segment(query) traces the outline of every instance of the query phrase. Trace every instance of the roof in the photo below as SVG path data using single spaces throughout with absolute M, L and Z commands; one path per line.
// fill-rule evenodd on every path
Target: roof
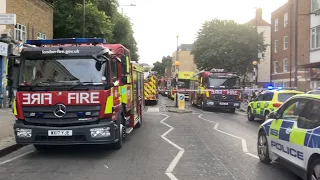
M 121 44 L 103 44 L 103 47 L 110 48 L 108 49 L 112 50 L 113 53 L 118 54 L 124 54 L 123 50 L 125 50 L 129 52 L 130 52 L 128 49 Z
M 193 48 L 193 44 L 181 44 L 178 48 L 182 51 L 192 51 Z
M 309 98 L 316 99 L 320 100 L 320 95 L 318 94 L 300 94 L 298 95 L 293 96 L 296 97 L 300 97 Z
M 256 18 L 253 19 L 246 23 L 247 24 L 251 24 L 249 25 L 256 26 L 256 25 L 259 26 L 271 26 L 271 24 L 266 21 L 262 19 L 261 19 L 256 22 Z
M 315 63 L 310 63 L 297 66 L 300 68 L 320 68 L 320 62 L 313 62 Z
M 271 92 L 280 94 L 283 93 L 292 93 L 303 94 L 305 93 L 301 91 L 291 90 L 268 90 L 264 92 Z

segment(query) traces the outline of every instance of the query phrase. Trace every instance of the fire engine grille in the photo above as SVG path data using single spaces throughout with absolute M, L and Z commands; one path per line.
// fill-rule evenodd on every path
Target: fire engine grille
M 214 94 L 216 95 L 212 95 L 212 100 L 224 102 L 231 102 L 236 101 L 236 96 L 234 95 L 220 95 Z
M 100 111 L 100 106 L 66 106 L 66 114 L 62 117 L 58 117 L 54 114 L 54 110 L 55 106 L 46 106 L 44 107 L 23 107 L 22 109 L 25 119 L 25 121 L 29 123 L 44 124 L 70 124 L 82 122 L 94 121 L 98 120 L 98 118 Z M 91 115 L 87 116 L 85 116 L 86 111 L 91 113 Z

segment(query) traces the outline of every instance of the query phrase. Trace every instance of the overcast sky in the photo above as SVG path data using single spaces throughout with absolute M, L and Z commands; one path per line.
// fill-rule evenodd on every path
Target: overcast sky
M 120 5 L 137 4 L 133 7 L 125 6 L 119 7 L 120 12 L 122 7 L 124 14 L 130 17 L 133 24 L 134 36 L 137 42 L 140 56 L 140 63 L 144 62 L 152 65 L 155 61 L 161 60 L 162 56 L 172 55 L 176 48 L 176 36 L 179 35 L 179 44 L 184 43 L 193 43 L 196 37 L 196 33 L 205 21 L 215 18 L 224 19 L 231 19 L 243 24 L 255 17 L 255 8 L 260 6 L 263 10 L 263 19 L 270 23 L 271 13 L 289 0 L 120 0 Z

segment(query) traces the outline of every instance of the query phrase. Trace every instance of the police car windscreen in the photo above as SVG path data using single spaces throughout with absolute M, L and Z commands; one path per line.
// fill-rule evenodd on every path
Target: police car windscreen
M 280 93 L 278 96 L 278 101 L 280 102 L 284 102 L 293 96 L 297 94 L 293 93 Z
M 231 77 L 225 76 L 227 77 L 209 77 L 209 86 L 212 88 L 228 87 L 230 87 L 228 88 L 237 86 L 238 78 L 236 77 Z
M 97 70 L 95 66 L 96 62 L 93 58 L 81 58 L 73 57 L 71 58 L 60 58 L 41 60 L 26 60 L 22 61 L 21 70 L 22 74 L 21 78 L 20 83 L 23 83 L 27 85 L 40 85 L 44 83 L 47 85 L 61 85 L 61 83 L 65 83 L 84 82 L 101 83 L 103 78 L 104 70 L 104 64 L 101 69 L 102 70 Z

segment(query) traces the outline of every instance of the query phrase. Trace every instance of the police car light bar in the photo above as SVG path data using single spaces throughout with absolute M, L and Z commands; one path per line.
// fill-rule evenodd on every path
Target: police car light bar
M 55 39 L 37 40 L 27 40 L 26 44 L 34 45 L 38 46 L 45 45 L 50 45 L 67 44 L 98 44 L 102 43 L 105 44 L 106 42 L 107 41 L 103 38 L 68 38 L 64 39 Z

